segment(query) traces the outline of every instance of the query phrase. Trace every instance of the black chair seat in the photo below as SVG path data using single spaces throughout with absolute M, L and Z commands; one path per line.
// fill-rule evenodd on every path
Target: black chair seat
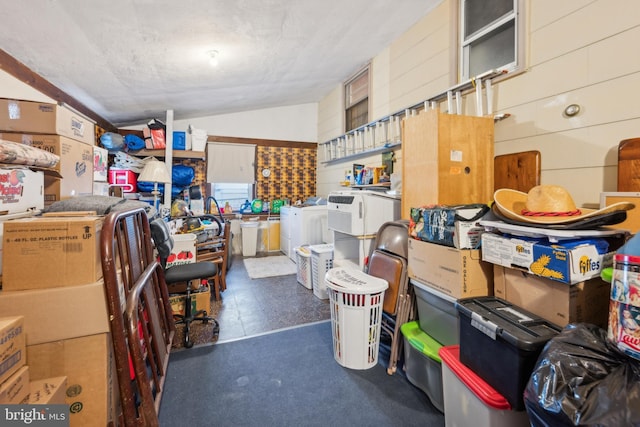
M 169 284 L 190 281 L 190 280 L 202 278 L 202 279 L 211 277 L 216 275 L 218 271 L 217 265 L 210 262 L 197 262 L 195 263 L 176 265 L 166 269 L 165 272 L 165 282 Z

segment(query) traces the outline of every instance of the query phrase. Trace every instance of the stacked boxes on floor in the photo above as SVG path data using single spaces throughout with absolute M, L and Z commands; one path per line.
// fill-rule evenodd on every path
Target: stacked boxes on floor
M 93 178 L 95 135 L 95 125 L 85 117 L 63 106 L 48 103 L 7 99 L 0 99 L 0 139 L 21 143 L 45 150 L 59 156 L 60 160 L 55 170 L 60 175 L 44 174 L 44 202 L 47 206 L 57 201 L 80 195 L 89 195 L 93 193 Z
M 47 217 L 13 219 L 4 223 L 3 284 L 0 294 L 0 314 L 23 319 L 23 331 L 29 380 L 28 394 L 22 399 L 26 403 L 64 403 L 69 405 L 70 426 L 106 425 L 117 417 L 119 400 L 109 320 L 102 278 L 99 242 L 103 218 L 98 216 Z
M 434 110 L 426 110 L 403 120 L 402 217 L 410 220 L 410 236 L 408 244 L 408 275 L 418 306 L 418 328 L 412 328 L 412 337 L 407 336 L 407 325 L 402 330 L 405 340 L 405 368 L 409 380 L 425 392 L 435 407 L 442 410 L 447 402 L 439 402 L 437 396 L 443 396 L 442 365 L 437 349 L 444 344 L 458 343 L 458 318 L 454 303 L 458 298 L 493 295 L 493 279 L 490 265 L 483 262 L 477 246 L 483 229 L 477 226 L 476 214 L 485 212 L 493 191 L 493 121 L 489 118 L 447 114 Z M 457 212 L 456 206 L 466 205 Z

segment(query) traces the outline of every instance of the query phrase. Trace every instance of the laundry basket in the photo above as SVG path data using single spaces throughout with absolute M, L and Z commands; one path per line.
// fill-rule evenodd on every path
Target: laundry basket
M 378 358 L 381 325 L 382 309 L 385 291 L 388 287 L 388 281 L 367 274 L 359 270 L 352 268 L 336 267 L 331 269 L 326 273 L 325 282 L 329 294 L 331 315 L 334 358 L 341 366 L 352 369 L 368 369 L 376 365 Z
M 303 286 L 309 289 L 313 289 L 312 282 L 312 277 L 311 254 L 308 244 L 303 246 L 294 248 L 296 254 L 297 274 L 297 281 Z
M 312 287 L 315 296 L 321 299 L 328 299 L 329 297 L 325 284 L 324 278 L 327 271 L 333 267 L 333 244 L 320 244 L 309 246 L 311 253 L 312 275 Z

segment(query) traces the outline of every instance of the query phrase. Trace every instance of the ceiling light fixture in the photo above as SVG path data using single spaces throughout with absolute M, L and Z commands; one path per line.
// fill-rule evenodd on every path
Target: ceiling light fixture
M 209 62 L 210 66 L 215 67 L 219 66 L 219 51 L 217 50 L 211 50 L 209 51 L 208 52 L 209 58 Z

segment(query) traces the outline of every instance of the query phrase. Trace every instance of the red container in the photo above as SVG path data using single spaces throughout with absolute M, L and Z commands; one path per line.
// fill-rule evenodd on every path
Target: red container
M 123 192 L 128 193 L 133 193 L 137 192 L 137 176 L 132 170 L 113 168 L 109 168 L 108 181 L 110 185 L 114 186 L 118 186 L 122 187 Z

